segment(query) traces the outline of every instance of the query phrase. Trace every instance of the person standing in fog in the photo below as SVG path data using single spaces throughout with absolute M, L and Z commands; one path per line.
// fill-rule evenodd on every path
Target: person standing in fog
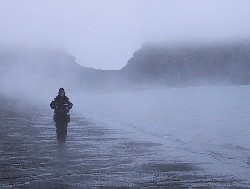
M 69 99 L 65 94 L 65 90 L 62 88 L 60 88 L 58 94 L 58 95 L 50 104 L 51 109 L 54 109 L 54 118 L 53 116 L 54 121 L 56 124 L 57 139 L 58 141 L 63 143 L 66 142 L 67 130 L 68 123 L 70 122 L 70 116 L 69 111 L 73 106 L 73 105 L 69 100 Z

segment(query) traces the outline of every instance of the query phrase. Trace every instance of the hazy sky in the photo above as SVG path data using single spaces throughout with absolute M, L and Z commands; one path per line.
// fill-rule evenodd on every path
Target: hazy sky
M 47 44 L 67 49 L 70 53 L 76 57 L 77 63 L 89 67 L 104 69 L 120 69 L 126 65 L 127 61 L 132 55 L 144 42 L 151 41 L 162 41 L 170 43 L 196 41 L 200 42 L 224 40 L 250 39 L 250 0 L 39 0 L 0 0 L 0 44 L 7 43 L 22 45 Z

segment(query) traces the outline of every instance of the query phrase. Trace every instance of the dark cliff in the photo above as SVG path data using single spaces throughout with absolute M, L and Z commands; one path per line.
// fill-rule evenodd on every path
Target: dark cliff
M 120 71 L 131 81 L 140 84 L 155 84 L 171 86 L 188 86 L 208 84 L 250 84 L 250 43 L 236 43 L 238 44 L 208 45 L 204 46 L 200 45 L 188 46 L 170 47 L 162 45 L 146 45 L 134 53 L 133 57 L 128 62 L 126 66 Z

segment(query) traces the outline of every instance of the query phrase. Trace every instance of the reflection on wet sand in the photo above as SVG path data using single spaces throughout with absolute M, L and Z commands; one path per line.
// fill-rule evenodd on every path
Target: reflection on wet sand
M 167 162 L 157 156 L 157 150 L 162 145 L 145 141 L 137 141 L 136 139 L 130 138 L 128 133 L 122 131 L 109 129 L 99 126 L 83 117 L 77 117 L 73 118 L 68 128 L 68 135 L 67 142 L 63 145 L 58 144 L 56 140 L 55 127 L 50 116 L 44 112 L 40 112 L 35 115 L 32 114 L 24 119 L 8 118 L 1 118 L 1 130 L 0 132 L 1 144 L 0 188 L 16 187 L 17 188 L 155 188 L 186 188 L 190 187 L 198 188 L 202 188 L 238 186 L 245 186 L 241 181 L 230 178 L 214 176 L 206 174 L 205 170 L 200 169 L 195 163 L 175 162 Z

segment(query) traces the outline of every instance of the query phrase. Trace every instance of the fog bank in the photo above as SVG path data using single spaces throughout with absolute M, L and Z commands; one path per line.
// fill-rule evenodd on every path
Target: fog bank
M 19 0 L 2 0 L 0 8 L 0 39 L 1 43 L 24 44 L 49 44 L 60 47 L 64 47 L 67 51 L 75 56 L 78 63 L 86 67 L 109 70 L 113 69 L 118 70 L 122 68 L 124 64 L 132 55 L 135 49 L 140 48 L 141 44 L 146 41 L 164 41 L 170 43 L 224 41 L 230 40 L 250 39 L 249 13 L 250 3 L 248 0 L 211 0 L 207 1 L 187 0 L 151 0 L 137 1 L 125 0 L 121 1 L 113 0 L 104 1 L 100 0 L 69 1 L 65 0 L 45 0 L 41 1 Z
M 80 95 L 87 93 L 111 93 L 115 92 L 144 90 L 152 88 L 166 88 L 219 85 L 243 85 L 250 84 L 250 68 L 249 64 L 250 58 L 250 44 L 247 42 L 222 43 L 214 44 L 195 44 L 191 45 L 184 44 L 176 46 L 161 43 L 157 44 L 145 44 L 139 49 L 134 52 L 133 57 L 131 57 L 121 70 L 100 70 L 84 67 L 79 65 L 75 57 L 63 49 L 49 46 L 2 46 L 0 49 L 0 59 L 1 67 L 0 84 L 1 94 L 14 98 L 26 98 L 30 101 L 48 101 L 50 97 L 55 95 L 60 87 L 65 88 L 66 92 L 79 94 Z

